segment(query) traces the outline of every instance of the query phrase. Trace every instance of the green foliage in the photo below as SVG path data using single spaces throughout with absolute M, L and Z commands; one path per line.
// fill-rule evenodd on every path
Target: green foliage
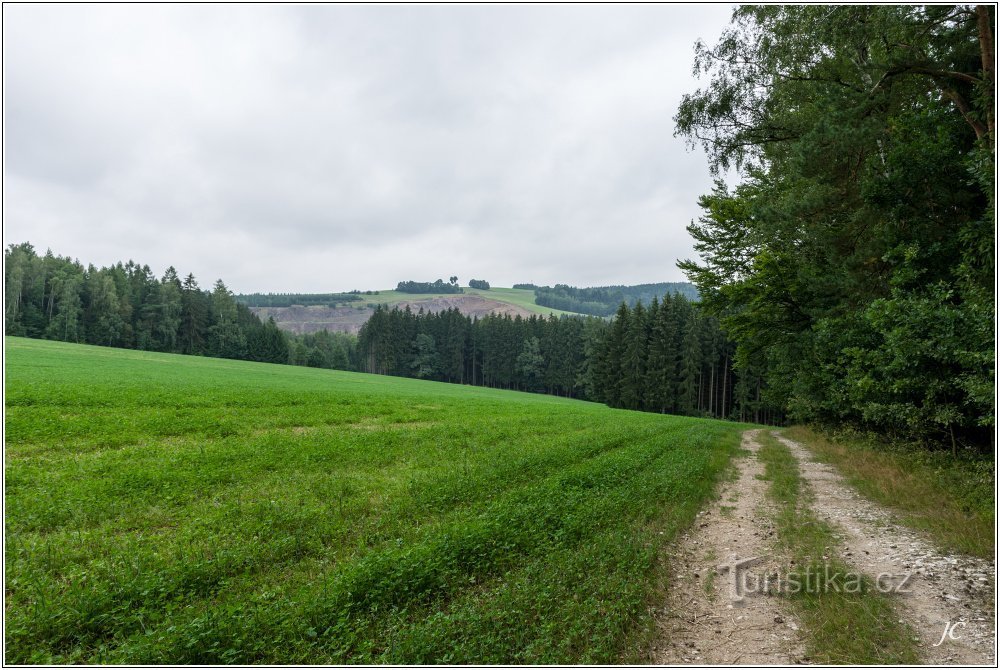
M 606 325 L 598 320 L 551 316 L 547 319 L 534 315 L 528 318 L 490 314 L 480 319 L 462 315 L 457 309 L 415 314 L 408 309 L 378 307 L 358 333 L 359 370 L 370 372 L 519 390 L 539 391 L 564 396 L 585 397 L 588 380 L 584 374 L 588 364 L 585 352 L 585 335 L 589 331 L 592 335 Z
M 425 333 L 421 333 L 417 335 L 414 345 L 415 355 L 410 365 L 413 370 L 413 376 L 419 379 L 425 379 L 434 377 L 438 374 L 440 365 L 439 358 L 433 336 Z
M 613 407 L 664 413 L 730 418 L 761 423 L 781 423 L 785 418 L 780 408 L 759 395 L 759 375 L 752 370 L 735 373 L 732 366 L 733 344 L 723 335 L 717 320 L 679 294 L 664 296 L 662 302 L 654 298 L 647 310 L 640 302 L 630 309 L 627 304 L 621 303 L 613 321 L 589 347 L 586 368 L 591 379 L 588 387 L 594 397 Z
M 202 290 L 192 274 L 181 280 L 173 267 L 169 267 L 158 281 L 148 267 L 131 262 L 98 269 L 91 265 L 85 268 L 77 261 L 47 253 L 40 258 L 29 243 L 9 246 L 5 251 L 6 312 L 5 329 L 7 334 L 144 350 L 285 363 L 289 361 L 288 341 L 273 323 L 263 323 L 238 302 L 220 279 L 210 292 Z
M 289 307 L 295 305 L 308 306 L 321 305 L 333 308 L 340 304 L 355 302 L 363 300 L 360 292 L 352 292 L 348 293 L 306 294 L 276 293 L 269 293 L 265 294 L 259 293 L 235 295 L 233 299 L 250 307 Z
M 451 277 L 449 283 L 444 283 L 440 278 L 433 282 L 426 282 L 404 281 L 399 282 L 395 290 L 402 293 L 421 294 L 455 294 L 465 292 L 462 288 L 457 285 L 457 277 Z
M 516 360 L 516 369 L 518 373 L 524 380 L 525 390 L 533 391 L 539 388 L 543 380 L 543 368 L 545 361 L 540 351 L 539 338 L 532 336 L 525 340 L 524 345 Z
M 678 132 L 708 150 L 715 171 L 738 167 L 743 182 L 731 190 L 721 183 L 699 201 L 705 214 L 689 227 L 701 259 L 678 264 L 698 287 L 705 307 L 719 317 L 728 335 L 737 342 L 736 365 L 745 376 L 763 380 L 754 393 L 805 421 L 841 422 L 944 445 L 975 444 L 985 448 L 996 419 L 994 402 L 993 189 L 994 158 L 991 72 L 982 72 L 993 37 L 980 29 L 991 9 L 960 6 L 770 6 L 741 6 L 717 45 L 697 47 L 696 70 L 711 77 L 707 87 L 685 97 L 676 118 Z
M 6 663 L 246 664 L 439 663 L 615 663 L 631 637 L 650 625 L 650 606 L 665 570 L 657 556 L 692 520 L 737 447 L 741 425 L 627 412 L 560 398 L 369 375 L 10 338 L 6 339 Z
M 514 287 L 534 288 L 536 304 L 576 313 L 598 316 L 609 316 L 615 313 L 619 305 L 624 302 L 630 305 L 640 302 L 648 304 L 653 300 L 667 294 L 680 294 L 691 300 L 698 300 L 698 291 L 690 284 L 685 282 L 671 283 L 646 284 L 631 286 L 615 286 L 579 288 L 558 284 L 554 287 L 539 287 L 527 284 L 519 284 Z
M 470 279 L 468 284 L 470 288 L 485 290 L 490 290 L 490 285 L 488 281 L 475 279 Z

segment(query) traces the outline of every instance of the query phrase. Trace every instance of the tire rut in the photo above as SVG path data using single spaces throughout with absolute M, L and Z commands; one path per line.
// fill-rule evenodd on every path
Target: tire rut
M 830 466 L 816 461 L 806 448 L 774 431 L 772 435 L 790 449 L 798 461 L 801 474 L 813 492 L 812 508 L 817 517 L 833 526 L 842 540 L 840 547 L 830 547 L 831 551 L 838 550 L 845 561 L 874 580 L 889 574 L 897 584 L 910 574 L 903 591 L 893 597 L 900 615 L 919 636 L 918 647 L 924 664 L 996 665 L 995 585 L 996 563 L 973 557 L 942 552 L 917 533 L 903 526 L 889 510 L 862 497 Z
M 762 558 L 753 569 L 761 574 L 776 573 L 782 563 L 774 551 L 774 528 L 769 511 L 771 504 L 766 498 L 767 482 L 762 479 L 764 469 L 757 457 L 759 429 L 744 432 L 741 447 L 749 453 L 739 465 L 739 478 L 723 483 L 716 501 L 699 514 L 694 528 L 683 535 L 669 556 L 671 579 L 667 606 L 657 613 L 658 636 L 649 656 L 659 664 L 723 664 L 774 665 L 801 663 L 805 654 L 797 619 L 781 599 L 761 593 L 746 593 L 741 601 L 733 599 L 731 574 L 718 567 L 751 558 Z

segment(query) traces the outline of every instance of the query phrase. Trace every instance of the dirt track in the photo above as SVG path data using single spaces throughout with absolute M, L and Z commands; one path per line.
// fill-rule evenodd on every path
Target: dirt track
M 763 468 L 757 457 L 759 431 L 746 431 L 742 444 L 747 457 L 734 460 L 739 475 L 722 485 L 717 501 L 700 514 L 694 528 L 682 537 L 670 555 L 671 587 L 666 607 L 658 614 L 659 637 L 649 655 L 659 664 L 806 664 L 804 632 L 785 599 L 762 590 L 734 594 L 731 571 L 719 568 L 743 559 L 760 558 L 748 569 L 759 575 L 778 574 L 789 560 L 775 553 L 772 503 L 766 496 L 768 482 L 761 479 Z M 943 554 L 916 533 L 900 526 L 890 511 L 861 497 L 830 467 L 816 462 L 803 446 L 779 437 L 798 460 L 801 473 L 814 495 L 813 512 L 832 525 L 842 541 L 829 550 L 854 569 L 876 580 L 880 574 L 911 575 L 904 588 L 909 592 L 893 595 L 901 616 L 919 636 L 918 650 L 926 664 L 995 665 L 995 564 L 972 557 Z M 952 637 L 944 635 L 947 622 L 954 626 Z
M 942 552 L 917 533 L 901 525 L 891 511 L 864 498 L 850 487 L 832 467 L 816 461 L 802 445 L 782 437 L 775 432 L 774 436 L 790 449 L 799 461 L 800 471 L 815 495 L 813 508 L 818 517 L 832 525 L 842 540 L 840 547 L 831 547 L 831 551 L 839 551 L 845 561 L 874 580 L 880 575 L 911 575 L 897 599 L 899 613 L 920 637 L 919 647 L 923 662 L 928 664 L 995 665 L 995 637 L 994 564 L 978 558 Z M 953 636 L 944 636 L 947 623 L 957 624 Z
M 683 537 L 672 556 L 671 599 L 659 622 L 662 640 L 652 652 L 658 664 L 752 664 L 757 665 L 790 664 L 800 662 L 804 654 L 798 623 L 779 598 L 758 594 L 745 595 L 742 602 L 732 602 L 730 573 L 718 574 L 719 564 L 730 564 L 739 559 L 766 557 L 765 561 L 753 566 L 754 572 L 765 573 L 773 571 L 781 560 L 772 550 L 774 532 L 765 495 L 768 482 L 761 480 L 763 467 L 757 458 L 757 431 L 749 431 L 743 434 L 742 446 L 749 454 L 735 461 L 739 471 L 737 479 L 724 483 L 717 501 L 700 514 L 694 529 Z

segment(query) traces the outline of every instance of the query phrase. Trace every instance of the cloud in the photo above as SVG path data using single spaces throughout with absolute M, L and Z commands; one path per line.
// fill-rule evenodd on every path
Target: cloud
M 693 253 L 684 228 L 698 214 L 697 197 L 711 186 L 704 158 L 673 137 L 672 117 L 682 94 L 698 86 L 690 74 L 694 40 L 715 38 L 728 21 L 728 6 L 219 6 L 13 5 L 5 8 L 4 53 L 6 135 L 4 237 L 98 264 L 133 258 L 160 271 L 170 264 L 207 284 L 220 276 L 237 291 L 316 291 L 388 287 L 403 279 L 482 276 L 498 286 L 524 281 L 586 285 L 680 280 L 675 261 Z

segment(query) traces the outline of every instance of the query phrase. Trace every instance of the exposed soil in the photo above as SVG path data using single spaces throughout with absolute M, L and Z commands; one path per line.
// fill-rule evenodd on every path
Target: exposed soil
M 814 512 L 838 531 L 843 543 L 830 549 L 840 553 L 849 564 L 874 579 L 881 575 L 899 576 L 911 575 L 896 598 L 899 612 L 920 637 L 919 647 L 922 660 L 927 664 L 996 665 L 995 588 L 996 563 L 968 556 L 942 552 L 916 532 L 903 527 L 891 511 L 864 498 L 851 488 L 831 466 L 817 462 L 802 445 L 773 433 L 799 460 L 800 471 L 815 495 Z M 946 623 L 957 624 L 953 636 L 944 636 Z
M 298 334 L 313 333 L 323 330 L 356 334 L 374 311 L 366 302 L 359 302 L 351 306 L 330 307 L 321 305 L 280 307 L 255 307 L 250 309 L 264 320 L 271 316 L 281 329 Z M 415 313 L 422 308 L 426 312 L 440 312 L 456 307 L 463 315 L 483 317 L 488 314 L 493 314 L 528 317 L 534 313 L 525 308 L 474 294 L 459 294 L 451 296 L 421 298 L 417 297 L 397 303 L 401 310 L 408 306 Z M 372 296 L 372 303 L 377 302 L 378 296 Z
M 659 636 L 649 654 L 659 664 L 731 664 L 752 665 L 808 663 L 800 623 L 783 598 L 767 594 L 765 589 L 735 599 L 730 573 L 719 568 L 743 559 L 762 558 L 749 569 L 759 575 L 775 574 L 789 564 L 787 558 L 776 555 L 772 519 L 773 503 L 765 496 L 769 482 L 762 479 L 763 467 L 757 458 L 759 430 L 744 432 L 742 446 L 749 455 L 735 461 L 739 476 L 723 484 L 717 500 L 700 514 L 693 529 L 682 536 L 670 554 L 671 586 L 666 607 L 658 613 Z M 856 571 L 898 586 L 910 575 L 893 598 L 900 615 L 919 637 L 918 648 L 924 664 L 996 665 L 995 587 L 996 563 L 972 557 L 941 552 L 920 534 L 905 527 L 891 511 L 858 495 L 831 466 L 817 462 L 804 446 L 773 433 L 798 459 L 801 472 L 814 496 L 811 505 L 816 516 L 830 524 L 842 541 L 828 550 Z M 950 624 L 953 635 L 943 635 Z
M 758 665 L 793 664 L 802 661 L 804 653 L 797 620 L 781 599 L 761 593 L 745 594 L 742 601 L 733 601 L 730 572 L 717 569 L 723 564 L 730 565 L 738 560 L 763 557 L 752 569 L 761 575 L 776 572 L 781 559 L 773 550 L 774 530 L 765 493 L 769 482 L 762 480 L 763 467 L 757 458 L 757 431 L 747 431 L 743 436 L 742 447 L 749 452 L 746 458 L 737 460 L 738 478 L 723 485 L 717 500 L 700 514 L 693 530 L 682 537 L 669 558 L 672 567 L 669 602 L 659 617 L 659 640 L 650 655 L 658 664 L 739 664 Z
M 374 311 L 360 302 L 357 306 L 346 306 L 334 308 L 320 305 L 306 306 L 295 305 L 288 307 L 254 307 L 250 310 L 263 320 L 273 317 L 277 325 L 283 330 L 298 334 L 314 333 L 323 330 L 356 334 Z

